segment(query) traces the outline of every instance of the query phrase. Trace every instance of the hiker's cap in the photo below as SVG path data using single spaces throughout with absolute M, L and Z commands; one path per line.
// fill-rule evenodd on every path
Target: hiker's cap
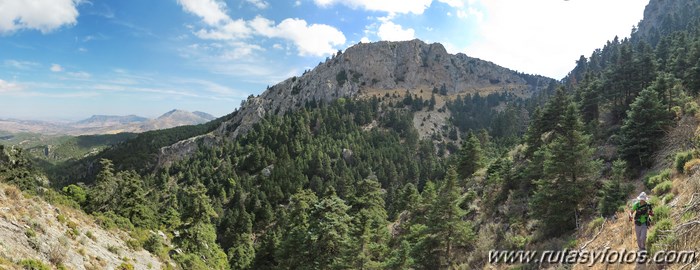
M 647 201 L 648 199 L 648 197 L 646 193 L 645 192 L 641 192 L 637 198 L 638 200 L 642 200 Z

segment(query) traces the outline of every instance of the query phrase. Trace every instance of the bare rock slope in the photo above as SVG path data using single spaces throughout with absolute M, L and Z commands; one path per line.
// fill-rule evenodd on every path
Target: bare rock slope
M 114 269 L 121 265 L 130 265 L 137 269 L 160 269 L 164 268 L 161 261 L 155 256 L 144 250 L 136 251 L 128 247 L 125 241 L 131 238 L 125 232 L 117 230 L 106 230 L 97 225 L 92 218 L 79 211 L 66 207 L 52 205 L 37 197 L 26 197 L 14 186 L 0 184 L 0 269 L 18 269 L 22 260 L 36 260 L 48 265 L 58 266 L 62 265 L 68 269 Z

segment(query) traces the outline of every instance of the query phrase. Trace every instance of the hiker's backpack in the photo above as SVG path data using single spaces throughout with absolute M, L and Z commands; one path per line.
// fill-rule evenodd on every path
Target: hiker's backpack
M 650 216 L 653 212 L 652 205 L 648 202 L 644 205 L 640 205 L 639 204 L 638 209 L 635 210 L 634 219 L 635 225 L 650 225 L 651 223 L 651 216 Z M 644 223 L 643 224 L 640 220 L 643 215 L 646 215 L 646 219 Z M 637 203 L 636 201 L 634 205 L 638 205 L 638 201 Z

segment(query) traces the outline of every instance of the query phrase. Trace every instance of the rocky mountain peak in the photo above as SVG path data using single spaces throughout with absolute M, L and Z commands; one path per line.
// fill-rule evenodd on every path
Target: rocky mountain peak
M 543 77 L 524 74 L 463 54 L 450 55 L 440 43 L 427 44 L 419 39 L 409 41 L 395 42 L 384 41 L 371 43 L 361 43 L 351 46 L 345 51 L 334 55 L 310 71 L 305 72 L 302 76 L 289 78 L 269 88 L 257 97 L 250 96 L 242 105 L 238 114 L 233 120 L 223 124 L 218 131 L 219 134 L 234 137 L 245 132 L 267 113 L 281 114 L 300 107 L 310 101 L 322 101 L 326 102 L 343 97 L 355 97 L 364 93 L 398 89 L 409 90 L 430 90 L 434 88 L 445 88 L 449 94 L 464 93 L 477 93 L 486 94 L 498 91 L 517 91 L 519 95 L 528 96 L 542 88 L 546 87 L 551 79 Z
M 233 138 L 245 133 L 268 113 L 280 115 L 288 111 L 300 108 L 309 102 L 328 102 L 340 98 L 354 98 L 375 95 L 383 95 L 385 91 L 431 91 L 435 88 L 443 89 L 450 95 L 461 93 L 480 94 L 485 95 L 496 92 L 510 91 L 520 96 L 529 96 L 547 86 L 552 79 L 548 78 L 520 73 L 464 54 L 449 54 L 443 45 L 438 43 L 428 44 L 420 40 L 393 42 L 385 41 L 370 43 L 359 43 L 330 57 L 311 70 L 305 71 L 302 75 L 289 78 L 271 87 L 258 96 L 251 96 L 245 100 L 232 119 L 222 123 L 220 127 L 212 133 L 199 138 L 209 143 L 226 138 Z M 172 161 L 186 157 L 186 153 L 192 153 L 196 140 L 186 140 L 161 150 L 161 164 L 166 164 Z

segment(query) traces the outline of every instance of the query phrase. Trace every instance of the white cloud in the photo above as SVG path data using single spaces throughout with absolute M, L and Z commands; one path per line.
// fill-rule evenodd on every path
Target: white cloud
M 465 19 L 470 17 L 474 17 L 478 22 L 482 22 L 484 17 L 484 16 L 483 12 L 473 7 L 470 7 L 466 10 L 457 10 L 457 17 L 461 19 Z
M 214 26 L 223 21 L 226 22 L 230 20 L 229 16 L 225 12 L 226 8 L 226 4 L 224 2 L 216 0 L 178 0 L 178 1 L 186 11 L 198 16 L 201 17 L 206 24 Z
M 0 80 L 0 94 L 9 92 L 14 91 L 22 90 L 22 87 L 19 85 L 15 83 L 5 81 L 1 79 Z
M 221 55 L 226 59 L 232 60 L 236 60 L 244 58 L 253 55 L 255 51 L 264 51 L 265 49 L 258 45 L 241 42 L 233 42 L 230 44 L 230 49 Z
M 331 26 L 323 24 L 307 24 L 305 20 L 299 19 L 285 19 L 276 26 L 270 27 L 264 27 L 260 33 L 264 36 L 272 38 L 277 37 L 290 40 L 297 46 L 300 55 L 307 55 L 320 56 L 334 53 L 337 50 L 333 47 L 345 44 L 345 35 L 337 29 Z
M 379 27 L 377 34 L 381 40 L 392 41 L 398 41 L 411 40 L 415 38 L 415 31 L 411 28 L 405 29 L 400 25 L 394 23 L 390 21 L 384 21 Z
M 301 6 L 302 2 L 298 0 L 296 2 L 295 0 L 294 6 L 296 7 Z
M 74 78 L 79 79 L 87 79 L 91 78 L 92 75 L 89 73 L 82 71 L 78 71 L 80 72 L 67 72 L 67 74 Z
M 229 20 L 227 24 L 210 29 L 201 29 L 194 34 L 201 39 L 224 40 L 232 40 L 246 38 L 250 36 L 252 32 L 247 22 L 241 19 L 235 20 Z
M 50 68 L 51 71 L 54 72 L 62 72 L 64 70 L 63 67 L 58 64 L 52 64 Z
M 34 62 L 26 61 L 22 61 L 9 59 L 4 61 L 4 66 L 13 68 L 21 70 L 29 70 L 34 68 L 40 66 L 40 64 Z
M 212 27 L 207 29 L 200 29 L 194 33 L 200 39 L 238 41 L 255 36 L 260 36 L 268 38 L 279 38 L 294 42 L 301 56 L 320 56 L 335 53 L 335 47 L 345 44 L 346 39 L 343 33 L 334 27 L 323 24 L 308 24 L 304 19 L 288 18 L 276 25 L 273 21 L 260 16 L 248 21 L 240 19 L 234 20 L 225 14 L 225 4 L 208 0 L 179 0 L 185 9 L 199 16 Z M 262 47 L 241 47 L 239 43 L 232 43 L 234 49 L 227 56 L 235 59 L 252 54 L 253 51 L 262 50 Z
M 368 37 L 362 37 L 360 41 L 362 43 L 369 43 L 371 42 Z
M 256 8 L 261 9 L 266 9 L 268 6 L 269 8 L 269 3 L 263 0 L 245 0 L 249 3 L 255 6 Z
M 418 14 L 422 14 L 431 4 L 432 0 L 355 0 L 313 0 L 316 4 L 323 7 L 327 7 L 336 4 L 342 4 L 354 8 L 360 8 L 371 11 L 376 11 L 405 14 L 409 13 Z M 444 0 L 442 1 L 457 2 L 453 0 Z
M 36 29 L 43 33 L 47 33 L 65 25 L 73 25 L 77 23 L 78 10 L 75 7 L 83 1 L 81 0 L 4 0 L 0 2 L 0 33 L 11 33 L 18 30 L 25 29 Z
M 190 88 L 201 89 L 218 95 L 221 97 L 234 97 L 243 98 L 247 95 L 245 92 L 228 87 L 215 82 L 199 79 L 185 78 L 183 79 L 181 78 L 174 81 L 179 85 L 190 85 L 195 86 Z
M 452 7 L 459 8 L 463 7 L 465 1 L 463 0 L 438 0 L 438 2 L 444 3 Z
M 261 17 L 257 17 L 249 23 L 257 34 L 270 38 L 282 38 L 292 41 L 298 48 L 300 55 L 304 56 L 307 55 L 320 56 L 335 53 L 334 47 L 345 43 L 346 39 L 342 32 L 333 27 L 322 24 L 314 24 L 308 25 L 305 20 L 288 18 L 277 25 L 272 21 Z
M 478 2 L 485 14 L 483 21 L 479 26 L 477 41 L 467 46 L 462 51 L 471 56 L 485 59 L 506 67 L 530 73 L 536 73 L 559 79 L 566 75 L 575 65 L 575 61 L 582 55 L 589 56 L 594 49 L 602 47 L 607 40 L 611 40 L 616 35 L 629 36 L 632 27 L 642 18 L 645 2 L 637 0 L 540 1 L 482 0 Z M 591 20 L 591 14 L 595 14 L 595 19 Z M 460 43 L 464 41 L 451 40 Z

